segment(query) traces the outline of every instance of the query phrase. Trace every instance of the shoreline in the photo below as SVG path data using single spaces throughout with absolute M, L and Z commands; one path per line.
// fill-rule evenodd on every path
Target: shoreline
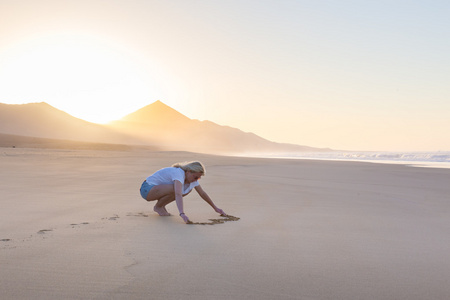
M 337 158 L 316 156 L 312 155 L 303 157 L 299 155 L 286 156 L 268 155 L 267 156 L 261 155 L 232 155 L 238 157 L 258 158 L 279 159 L 287 159 L 302 160 L 325 161 L 331 161 L 354 162 L 370 163 L 379 164 L 384 164 L 401 165 L 413 167 L 438 168 L 450 168 L 450 161 L 437 161 L 415 160 L 397 160 L 375 159 L 349 158 Z

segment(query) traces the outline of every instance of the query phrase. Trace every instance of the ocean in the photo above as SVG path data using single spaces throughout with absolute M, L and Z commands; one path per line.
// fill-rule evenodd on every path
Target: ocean
M 342 161 L 357 161 L 377 163 L 402 164 L 417 167 L 450 168 L 450 152 L 444 151 L 440 152 L 364 152 L 342 151 L 334 151 L 332 152 L 309 152 L 280 155 L 265 155 L 264 157 L 272 158 L 299 159 L 325 160 Z

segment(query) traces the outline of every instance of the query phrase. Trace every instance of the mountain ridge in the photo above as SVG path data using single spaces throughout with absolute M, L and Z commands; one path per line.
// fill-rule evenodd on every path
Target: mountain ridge
M 156 101 L 134 112 L 127 115 L 116 121 L 124 121 L 142 123 L 154 123 L 164 118 L 164 119 L 172 121 L 177 120 L 182 120 L 187 121 L 189 118 L 167 105 L 159 100 Z M 159 116 L 157 120 L 146 118 L 150 115 L 155 116 L 155 115 Z
M 267 140 L 251 132 L 245 132 L 237 128 L 219 125 L 209 120 L 202 121 L 191 119 L 158 100 L 118 120 L 103 125 L 92 123 L 79 119 L 44 102 L 17 105 L 0 103 L 0 133 L 33 137 L 89 142 L 151 146 L 162 150 L 179 151 L 185 151 L 220 154 L 261 153 L 288 153 L 308 151 L 324 151 L 330 149 L 322 149 L 299 145 L 278 143 Z
M 0 133 L 34 137 L 60 139 L 65 139 L 92 142 L 103 142 L 107 143 L 113 140 L 119 143 L 127 143 L 133 141 L 129 137 L 118 133 L 102 125 L 89 122 L 75 117 L 44 102 L 39 103 L 17 104 L 6 104 L 0 103 Z

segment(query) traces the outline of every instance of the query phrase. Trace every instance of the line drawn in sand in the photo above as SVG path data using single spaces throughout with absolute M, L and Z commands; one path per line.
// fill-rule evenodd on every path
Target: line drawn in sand
M 230 215 L 221 215 L 222 218 L 218 219 L 209 219 L 209 222 L 193 222 L 191 221 L 186 224 L 193 225 L 211 225 L 222 224 L 226 222 L 235 221 L 237 221 L 241 218 Z M 139 212 L 141 213 L 128 213 L 127 216 L 146 217 L 150 217 L 148 216 L 150 215 Z
M 241 218 L 229 215 L 224 215 L 223 218 L 219 219 L 209 219 L 210 222 L 193 222 L 191 221 L 186 224 L 193 225 L 211 225 L 220 224 L 231 221 L 237 221 Z

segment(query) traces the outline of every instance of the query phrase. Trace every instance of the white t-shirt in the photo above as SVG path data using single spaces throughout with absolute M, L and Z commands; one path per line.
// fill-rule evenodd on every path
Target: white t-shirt
M 198 181 L 193 181 L 195 182 L 185 184 L 185 171 L 180 168 L 173 167 L 164 168 L 159 170 L 147 178 L 146 181 L 150 185 L 173 184 L 175 180 L 181 182 L 183 187 L 182 190 L 182 195 L 186 194 L 190 191 L 195 187 L 199 185 Z

